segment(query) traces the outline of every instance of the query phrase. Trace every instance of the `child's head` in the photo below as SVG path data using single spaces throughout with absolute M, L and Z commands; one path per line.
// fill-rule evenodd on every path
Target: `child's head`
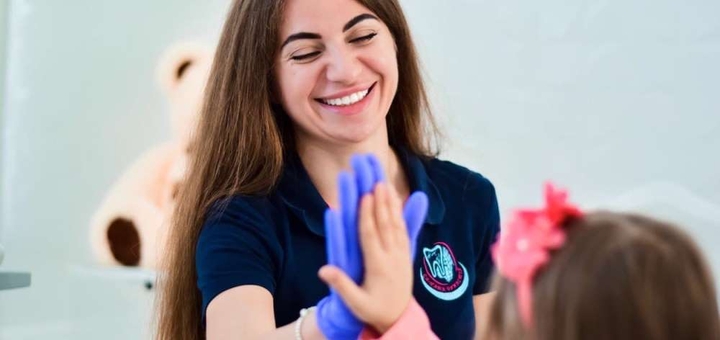
M 593 212 L 577 217 L 566 218 L 560 223 L 565 235 L 564 244 L 551 252 L 548 262 L 539 268 L 531 281 L 531 324 L 528 328 L 521 315 L 517 286 L 514 281 L 498 276 L 494 282 L 497 298 L 491 311 L 489 332 L 498 339 L 608 339 L 720 339 L 720 322 L 713 280 L 698 248 L 688 235 L 672 225 L 639 215 L 605 212 Z

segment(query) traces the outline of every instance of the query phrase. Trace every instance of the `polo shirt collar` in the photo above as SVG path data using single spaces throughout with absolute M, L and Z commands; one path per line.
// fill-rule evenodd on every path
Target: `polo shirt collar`
M 277 192 L 283 201 L 297 217 L 304 221 L 308 228 L 314 233 L 321 236 L 325 236 L 324 223 L 324 214 L 328 206 L 311 181 L 297 153 L 293 152 L 285 157 L 284 168 L 277 188 Z M 442 223 L 445 212 L 445 205 L 438 189 L 428 175 L 425 163 L 418 156 L 403 150 L 399 150 L 398 155 L 409 181 L 411 192 L 420 190 L 428 194 L 429 208 L 425 223 L 435 225 Z
M 408 178 L 411 193 L 419 190 L 425 192 L 428 197 L 429 204 L 427 217 L 425 223 L 433 225 L 438 225 L 442 223 L 445 213 L 446 207 L 438 188 L 429 175 L 427 171 L 429 161 L 425 161 L 418 156 L 402 149 L 398 149 L 398 156 Z
M 314 233 L 321 236 L 325 236 L 324 223 L 324 214 L 328 206 L 313 184 L 300 159 L 297 153 L 293 152 L 285 156 L 283 171 L 278 185 L 277 192 L 284 202 L 296 216 L 303 220 L 310 230 Z

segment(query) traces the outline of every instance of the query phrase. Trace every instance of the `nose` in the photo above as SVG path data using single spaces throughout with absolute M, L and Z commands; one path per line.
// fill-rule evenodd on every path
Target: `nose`
M 360 61 L 354 53 L 345 49 L 340 48 L 333 51 L 330 56 L 326 71 L 326 76 L 329 81 L 345 84 L 352 84 L 357 81 L 362 71 L 362 65 Z

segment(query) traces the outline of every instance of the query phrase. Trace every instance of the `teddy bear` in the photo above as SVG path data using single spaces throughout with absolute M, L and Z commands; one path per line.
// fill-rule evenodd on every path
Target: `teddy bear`
M 169 103 L 169 121 L 172 133 L 169 140 L 146 151 L 124 171 L 106 193 L 102 202 L 93 215 L 90 224 L 90 242 L 94 258 L 101 265 L 114 265 L 155 269 L 161 259 L 175 204 L 175 197 L 185 175 L 190 142 L 202 105 L 204 89 L 212 62 L 213 54 L 211 49 L 197 43 L 182 43 L 169 48 L 160 59 L 157 69 L 158 82 Z

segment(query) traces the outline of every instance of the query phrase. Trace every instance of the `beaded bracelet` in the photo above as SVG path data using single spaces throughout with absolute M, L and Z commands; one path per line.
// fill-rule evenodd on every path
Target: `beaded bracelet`
M 308 313 L 316 308 L 315 306 L 312 307 L 300 309 L 299 317 L 297 320 L 295 324 L 295 339 L 298 340 L 303 340 L 301 332 L 303 322 Z

